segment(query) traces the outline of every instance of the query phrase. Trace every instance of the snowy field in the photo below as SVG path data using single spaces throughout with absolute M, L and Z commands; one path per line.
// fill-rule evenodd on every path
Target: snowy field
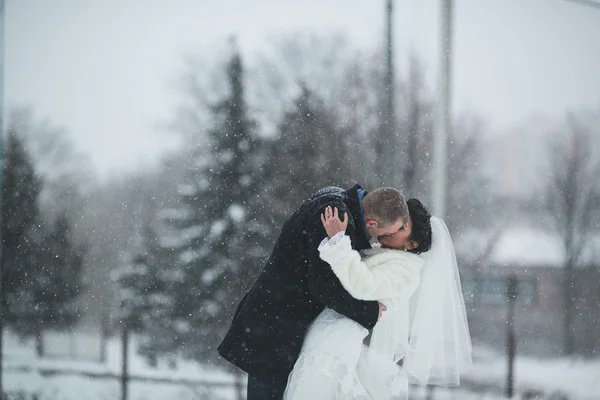
M 4 390 L 16 399 L 21 399 L 20 395 L 26 395 L 25 399 L 30 399 L 35 394 L 38 400 L 78 400 L 82 399 L 97 400 L 120 399 L 121 393 L 120 380 L 106 375 L 120 376 L 121 370 L 121 347 L 119 339 L 111 339 L 108 344 L 106 363 L 88 360 L 96 357 L 98 341 L 80 334 L 77 341 L 85 341 L 90 348 L 78 353 L 85 360 L 77 360 L 65 358 L 36 358 L 33 342 L 20 343 L 17 338 L 5 333 Z M 159 363 L 157 368 L 150 367 L 143 358 L 137 355 L 134 337 L 129 348 L 129 375 L 134 378 L 129 385 L 129 400 L 155 400 L 162 399 L 203 400 L 207 399 L 224 400 L 236 399 L 234 387 L 235 379 L 232 375 L 217 369 L 206 367 L 184 360 L 178 360 L 177 369 L 171 369 L 164 363 Z M 46 344 L 54 344 L 48 350 L 53 354 L 65 354 L 72 344 L 69 340 L 61 345 L 56 335 Z M 154 383 L 152 379 L 188 381 L 188 384 L 178 383 Z M 40 371 L 57 370 L 65 373 L 41 375 Z M 81 376 L 81 372 L 92 374 L 94 378 Z M 207 388 L 205 382 L 214 387 Z M 143 377 L 144 381 L 134 379 Z
M 600 400 L 600 360 L 588 361 L 565 359 L 537 359 L 526 357 L 518 357 L 515 363 L 515 386 L 518 393 L 541 393 L 545 395 L 531 398 L 538 398 L 556 400 Z M 474 367 L 466 379 L 466 384 L 479 387 L 505 388 L 507 364 L 506 359 L 491 351 L 478 347 L 474 347 Z
M 121 362 L 120 358 L 121 350 L 118 338 L 109 342 L 107 362 L 103 363 L 92 361 L 95 347 L 93 339 L 87 338 L 78 339 L 87 344 L 76 354 L 83 354 L 84 360 L 49 358 L 36 358 L 32 343 L 21 343 L 13 336 L 8 333 L 5 338 L 4 389 L 15 399 L 58 400 L 77 400 L 81 399 L 98 400 L 120 399 L 121 391 L 120 381 L 114 377 L 120 374 Z M 134 379 L 129 386 L 129 400 L 149 400 L 170 399 L 193 400 L 237 400 L 234 377 L 226 372 L 178 359 L 177 369 L 171 369 L 166 365 L 161 364 L 156 368 L 149 367 L 143 358 L 136 355 L 135 337 L 130 346 L 129 363 L 131 376 L 145 380 Z M 517 360 L 515 382 L 519 398 L 563 400 L 600 400 L 600 361 L 586 362 L 560 359 L 550 360 L 539 360 L 522 357 Z M 433 400 L 499 400 L 505 398 L 501 395 L 506 379 L 506 360 L 491 351 L 476 347 L 475 367 L 460 389 L 447 390 L 439 389 L 434 390 Z M 52 354 L 61 354 L 60 340 L 55 337 L 45 343 L 53 343 L 51 350 Z M 416 388 L 412 392 L 411 399 L 426 399 L 426 391 Z M 188 383 L 167 383 L 168 379 L 181 380 Z M 62 347 L 75 346 L 70 340 Z M 82 371 L 95 377 L 81 376 Z M 161 382 L 151 382 L 156 378 Z

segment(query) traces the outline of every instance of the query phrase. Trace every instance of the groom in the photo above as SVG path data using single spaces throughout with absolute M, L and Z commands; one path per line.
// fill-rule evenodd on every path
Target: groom
M 362 325 L 367 329 L 372 329 L 386 307 L 376 301 L 363 301 L 354 299 L 343 287 L 327 263 L 319 258 L 318 245 L 326 235 L 320 217 L 327 206 L 337 207 L 340 215 L 347 213 L 349 220 L 346 232 L 356 250 L 370 248 L 369 237 L 391 234 L 403 229 L 408 219 L 408 211 L 405 199 L 398 190 L 391 188 L 380 188 L 368 193 L 358 185 L 346 190 L 335 187 L 327 187 L 318 191 L 301 204 L 299 208 L 284 224 L 271 256 L 253 286 L 240 303 L 230 327 L 218 350 L 221 356 L 248 373 L 248 400 L 281 399 L 286 387 L 288 377 L 299 355 L 305 335 L 311 323 L 326 306 Z

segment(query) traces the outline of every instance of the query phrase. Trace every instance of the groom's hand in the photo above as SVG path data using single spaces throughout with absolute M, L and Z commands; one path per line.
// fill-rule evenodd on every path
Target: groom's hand
M 387 308 L 383 303 L 379 302 L 379 313 L 378 322 L 381 317 L 382 317 L 383 313 L 383 312 L 387 310 Z

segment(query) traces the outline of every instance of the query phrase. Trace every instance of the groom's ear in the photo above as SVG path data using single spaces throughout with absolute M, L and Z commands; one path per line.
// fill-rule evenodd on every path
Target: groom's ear
M 378 226 L 378 221 L 374 219 L 367 219 L 366 223 L 366 227 L 375 228 Z

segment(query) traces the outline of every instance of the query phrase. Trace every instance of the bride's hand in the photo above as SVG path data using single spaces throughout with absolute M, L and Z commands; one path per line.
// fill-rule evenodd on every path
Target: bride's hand
M 323 214 L 321 214 L 321 220 L 329 238 L 332 238 L 336 234 L 340 232 L 345 232 L 348 224 L 348 220 L 347 213 L 344 213 L 344 219 L 345 220 L 341 221 L 338 216 L 338 211 L 337 207 L 333 207 L 333 212 L 331 206 L 327 206 Z

